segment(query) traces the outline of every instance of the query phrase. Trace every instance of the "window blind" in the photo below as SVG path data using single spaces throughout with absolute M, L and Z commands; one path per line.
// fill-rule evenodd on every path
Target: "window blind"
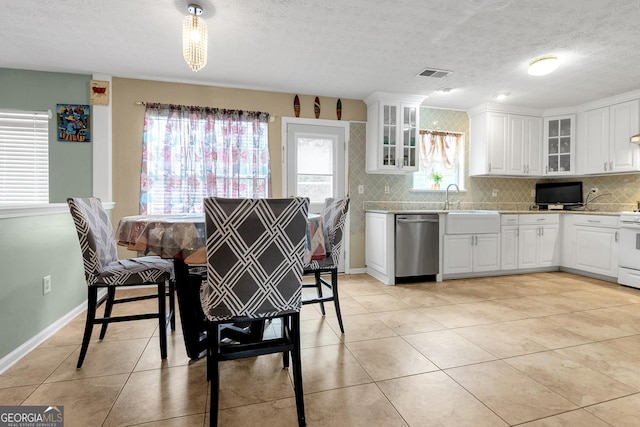
M 48 154 L 49 142 L 48 123 L 51 112 L 34 111 L 0 110 L 0 206 L 49 203 L 49 167 Z

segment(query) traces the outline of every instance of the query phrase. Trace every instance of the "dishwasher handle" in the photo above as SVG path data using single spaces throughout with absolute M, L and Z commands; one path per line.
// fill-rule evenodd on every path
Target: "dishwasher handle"
M 401 217 L 396 219 L 397 224 L 398 223 L 438 223 L 440 219 L 413 219 L 403 218 Z

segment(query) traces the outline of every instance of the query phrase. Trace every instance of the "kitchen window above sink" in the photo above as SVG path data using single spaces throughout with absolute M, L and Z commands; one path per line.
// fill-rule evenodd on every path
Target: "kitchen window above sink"
M 419 159 L 419 170 L 413 173 L 413 191 L 443 191 L 451 184 L 456 184 L 462 191 L 464 187 L 464 134 L 456 132 L 446 132 L 427 130 L 421 130 L 419 141 L 420 154 Z

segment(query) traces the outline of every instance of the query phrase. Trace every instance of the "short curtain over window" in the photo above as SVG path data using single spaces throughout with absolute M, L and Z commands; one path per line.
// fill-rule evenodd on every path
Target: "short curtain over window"
M 45 111 L 34 111 L 0 110 L 0 206 L 9 206 L 43 204 L 49 204 L 49 139 L 48 122 L 50 118 L 50 113 Z
M 462 185 L 462 155 L 464 138 L 463 134 L 454 132 L 446 132 L 427 130 L 420 130 L 420 158 L 419 171 L 414 173 L 413 185 L 413 189 L 418 190 L 437 190 L 444 188 L 448 185 L 454 183 L 458 185 Z
M 270 196 L 270 172 L 268 142 L 268 113 L 187 106 L 159 104 L 147 104 L 145 114 L 140 192 L 140 214 L 194 213 L 203 211 L 202 202 L 204 197 L 245 197 L 249 198 L 266 197 Z

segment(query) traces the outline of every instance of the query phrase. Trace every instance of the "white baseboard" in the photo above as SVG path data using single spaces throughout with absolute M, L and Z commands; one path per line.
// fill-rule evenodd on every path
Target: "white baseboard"
M 79 305 L 50 325 L 0 360 L 0 374 L 2 374 L 29 353 L 61 329 L 78 315 L 87 309 L 87 302 L 86 300 Z
M 363 274 L 367 272 L 367 269 L 365 268 L 351 268 L 347 274 Z

